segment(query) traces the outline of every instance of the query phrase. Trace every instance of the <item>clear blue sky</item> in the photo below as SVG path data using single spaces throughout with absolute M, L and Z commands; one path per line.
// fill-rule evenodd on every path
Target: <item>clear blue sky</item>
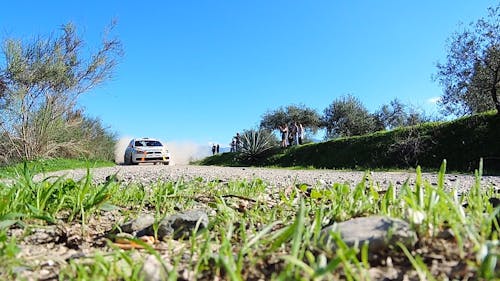
M 113 79 L 92 92 L 82 96 L 79 102 L 89 116 L 97 117 L 120 136 L 149 136 L 171 141 L 190 141 L 202 144 L 216 142 L 226 145 L 237 131 L 256 127 L 265 111 L 291 104 L 304 104 L 321 112 L 338 97 L 349 93 L 361 99 L 370 112 L 395 98 L 431 112 L 436 108 L 428 101 L 441 95 L 442 90 L 431 78 L 437 61 L 445 61 L 445 40 L 455 31 L 459 30 L 459 22 L 468 23 L 486 15 L 487 7 L 499 5 L 498 1 L 467 0 L 377 1 L 304 1 L 280 0 L 234 1 L 8 1 L 2 4 L 0 20 L 0 37 L 32 38 L 36 35 L 48 35 L 66 22 L 73 22 L 89 47 L 95 49 L 105 27 L 115 18 L 118 22 L 114 34 L 121 39 L 126 54 L 117 68 Z

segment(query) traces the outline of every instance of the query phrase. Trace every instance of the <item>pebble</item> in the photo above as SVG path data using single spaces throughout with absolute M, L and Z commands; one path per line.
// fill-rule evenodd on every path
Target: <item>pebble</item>
M 167 267 L 172 267 L 168 265 L 164 266 L 158 259 L 155 255 L 148 255 L 145 260 L 140 272 L 140 274 L 143 280 L 148 281 L 158 281 L 167 280 L 168 278 L 168 270 L 172 270 L 172 268 L 164 268 Z

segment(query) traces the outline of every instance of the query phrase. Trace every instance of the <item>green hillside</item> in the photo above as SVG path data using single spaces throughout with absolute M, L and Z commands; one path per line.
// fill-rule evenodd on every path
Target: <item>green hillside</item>
M 449 170 L 464 172 L 470 172 L 478 168 L 480 159 L 483 158 L 484 168 L 485 173 L 500 173 L 500 116 L 494 112 L 484 114 L 476 115 L 447 122 L 426 123 L 421 125 L 374 133 L 369 135 L 337 139 L 320 143 L 314 143 L 282 149 L 276 149 L 262 161 L 258 163 L 252 163 L 260 166 L 270 166 L 291 167 L 295 166 L 336 169 L 370 169 L 413 168 L 419 165 L 424 169 L 437 170 L 445 158 Z M 199 162 L 203 165 L 217 165 L 238 166 L 248 164 L 239 162 L 236 153 L 225 153 L 221 155 L 211 156 Z

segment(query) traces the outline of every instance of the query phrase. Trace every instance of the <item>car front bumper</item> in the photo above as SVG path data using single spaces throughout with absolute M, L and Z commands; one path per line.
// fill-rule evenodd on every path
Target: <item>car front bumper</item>
M 149 153 L 145 154 L 135 153 L 132 158 L 133 162 L 138 163 L 169 163 L 170 161 L 170 155 L 168 154 L 154 153 Z

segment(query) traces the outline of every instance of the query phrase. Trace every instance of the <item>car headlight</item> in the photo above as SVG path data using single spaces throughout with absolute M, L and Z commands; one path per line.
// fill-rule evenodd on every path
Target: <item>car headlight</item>
M 137 149 L 134 151 L 138 154 L 144 154 L 145 152 L 145 151 Z

